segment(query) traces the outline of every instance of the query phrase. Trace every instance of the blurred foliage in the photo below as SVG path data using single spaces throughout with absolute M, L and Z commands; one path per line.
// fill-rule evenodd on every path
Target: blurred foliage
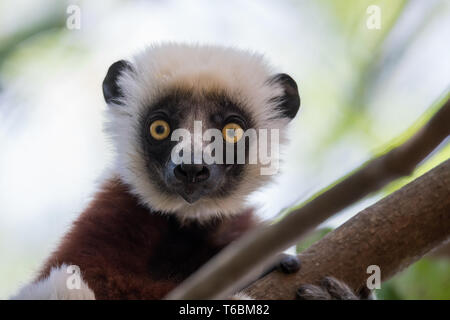
M 380 192 L 384 195 L 388 195 L 407 184 L 446 160 L 450 158 L 450 144 L 444 142 L 440 147 L 423 161 L 410 176 L 397 179 L 383 188 Z M 450 97 L 450 92 L 446 92 L 413 124 L 403 133 L 391 141 L 379 148 L 379 151 L 375 151 L 375 158 L 383 155 L 407 141 L 411 137 L 430 120 L 430 119 L 442 106 Z M 355 168 L 355 169 L 328 185 L 311 196 L 305 201 L 286 208 L 279 213 L 274 221 L 274 222 L 278 221 L 291 212 L 300 208 L 346 179 L 360 168 Z M 365 166 L 366 162 L 360 166 Z
M 346 59 L 352 63 L 352 75 L 349 81 L 343 87 L 345 93 L 339 107 L 346 116 L 328 131 L 328 137 L 324 142 L 324 150 L 338 139 L 349 132 L 356 130 L 363 132 L 370 136 L 371 122 L 367 113 L 368 95 L 373 84 L 378 75 L 377 67 L 384 42 L 395 25 L 405 6 L 407 0 L 379 0 L 375 1 L 369 0 L 331 1 L 324 0 L 323 4 L 333 15 L 336 19 L 337 26 L 341 28 L 342 33 L 346 35 Z M 370 5 L 379 6 L 382 13 L 381 18 L 382 27 L 378 32 L 374 32 L 365 26 L 367 18 L 366 11 Z
M 425 160 L 410 176 L 398 179 L 394 181 L 384 188 L 382 192 L 387 195 L 397 190 L 425 173 L 446 160 L 450 158 L 450 144 L 444 142 L 440 148 L 425 159 Z M 397 137 L 385 147 L 383 149 L 379 155 L 383 154 L 408 140 L 415 133 L 428 122 L 431 117 L 439 110 L 446 101 L 450 99 L 450 91 L 448 91 L 440 98 L 412 125 L 401 135 Z
M 23 25 L 10 33 L 4 33 L 0 32 L 0 69 L 6 59 L 28 40 L 36 36 L 51 30 L 61 30 L 65 25 L 66 20 L 64 3 L 60 2 L 49 8 L 45 16 L 40 17 L 35 21 Z
M 396 300 L 425 299 L 449 299 L 450 295 L 450 259 L 438 258 L 424 258 L 417 262 L 404 271 L 398 274 L 390 280 L 382 284 L 382 288 L 376 292 L 377 299 Z

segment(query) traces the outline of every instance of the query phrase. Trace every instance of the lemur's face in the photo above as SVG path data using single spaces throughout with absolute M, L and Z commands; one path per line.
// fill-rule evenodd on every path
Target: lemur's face
M 193 133 L 196 121 L 198 127 L 202 132 L 208 129 L 217 129 L 220 133 L 223 128 L 232 124 L 237 125 L 244 130 L 253 127 L 253 121 L 239 105 L 229 100 L 225 95 L 213 92 L 197 95 L 188 90 L 175 90 L 157 100 L 140 118 L 140 141 L 149 179 L 157 183 L 161 192 L 169 196 L 177 194 L 191 205 L 203 198 L 225 198 L 230 195 L 239 182 L 244 169 L 244 164 L 237 164 L 237 152 L 233 152 L 234 160 L 226 164 L 227 147 L 237 150 L 237 144 L 232 142 L 228 143 L 221 135 L 222 160 L 207 164 L 203 158 L 195 164 Z M 172 134 L 178 129 L 184 129 L 193 134 L 188 142 L 192 147 L 187 162 L 179 163 L 174 158 L 172 153 L 177 144 L 184 142 L 171 140 Z M 198 143 L 199 149 L 206 146 L 202 143 Z M 248 158 L 248 147 L 247 149 L 246 156 Z
M 235 213 L 242 209 L 247 196 L 270 178 L 270 174 L 263 174 L 261 157 L 257 155 L 256 161 L 249 159 L 259 151 L 261 142 L 267 144 L 272 161 L 277 161 L 278 146 L 271 146 L 283 142 L 286 124 L 297 114 L 300 102 L 295 81 L 285 74 L 272 74 L 261 57 L 240 51 L 217 47 L 205 47 L 166 45 L 149 49 L 136 57 L 133 63 L 121 60 L 111 66 L 102 86 L 110 118 L 108 129 L 116 145 L 119 174 L 141 201 L 154 210 L 173 213 L 183 218 L 205 219 L 214 215 Z M 260 129 L 268 131 L 264 141 L 260 140 Z M 273 130 L 278 131 L 276 136 L 270 135 Z

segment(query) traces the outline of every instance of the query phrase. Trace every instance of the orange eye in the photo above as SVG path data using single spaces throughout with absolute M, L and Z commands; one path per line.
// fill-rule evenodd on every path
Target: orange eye
M 243 129 L 238 124 L 234 123 L 228 123 L 223 127 L 222 132 L 224 138 L 227 142 L 232 143 L 237 143 L 242 137 L 244 133 Z
M 162 140 L 166 138 L 167 138 L 170 133 L 170 127 L 168 123 L 166 121 L 162 120 L 155 120 L 150 126 L 150 132 L 152 137 L 157 140 Z

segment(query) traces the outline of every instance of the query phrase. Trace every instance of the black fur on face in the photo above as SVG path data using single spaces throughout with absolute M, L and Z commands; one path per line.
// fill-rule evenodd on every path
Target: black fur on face
M 202 197 L 217 198 L 227 197 L 232 191 L 238 187 L 241 180 L 245 164 L 237 164 L 237 146 L 223 141 L 223 149 L 224 159 L 223 164 L 202 165 L 206 168 L 208 177 L 204 180 L 193 183 L 180 179 L 176 171 L 181 169 L 171 161 L 171 154 L 172 150 L 178 142 L 170 140 L 170 135 L 162 140 L 155 140 L 150 133 L 150 125 L 157 120 L 163 120 L 168 123 L 172 132 L 179 128 L 193 128 L 193 121 L 203 121 L 203 130 L 214 128 L 220 131 L 227 123 L 234 122 L 239 124 L 245 130 L 255 126 L 251 118 L 238 103 L 231 101 L 225 94 L 217 92 L 210 92 L 199 95 L 182 89 L 175 89 L 148 108 L 145 114 L 140 115 L 140 123 L 141 129 L 140 142 L 149 177 L 157 186 L 160 191 L 170 195 L 178 194 L 188 202 L 193 203 Z M 234 148 L 235 159 L 234 164 L 226 164 L 227 148 Z M 247 142 L 246 147 L 246 158 L 248 158 L 248 151 L 249 147 Z

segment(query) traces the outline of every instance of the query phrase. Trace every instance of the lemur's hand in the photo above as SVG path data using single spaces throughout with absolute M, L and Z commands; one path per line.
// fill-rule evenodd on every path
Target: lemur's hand
M 371 291 L 365 287 L 357 293 L 356 293 L 342 281 L 340 281 L 333 277 L 325 277 L 316 285 L 309 284 L 303 285 L 297 290 L 297 299 L 302 300 L 358 300 L 373 299 Z M 281 254 L 277 259 L 276 263 L 262 274 L 259 278 L 263 277 L 272 271 L 277 270 L 285 274 L 291 274 L 300 270 L 301 264 L 299 259 L 296 255 Z M 253 299 L 241 293 L 233 297 L 234 300 L 240 300 Z
M 333 277 L 324 277 L 317 286 L 309 284 L 303 285 L 297 290 L 297 299 L 304 300 L 358 300 L 373 299 L 370 289 L 364 288 L 356 293 L 343 282 Z M 299 258 L 294 255 L 282 254 L 274 267 L 267 271 L 264 275 L 276 269 L 281 272 L 287 274 L 291 274 L 300 270 L 301 266 Z
M 302 285 L 297 291 L 297 299 L 304 300 L 357 300 L 359 299 L 353 291 L 344 283 L 332 277 L 324 277 L 318 285 L 314 285 L 310 284 Z

